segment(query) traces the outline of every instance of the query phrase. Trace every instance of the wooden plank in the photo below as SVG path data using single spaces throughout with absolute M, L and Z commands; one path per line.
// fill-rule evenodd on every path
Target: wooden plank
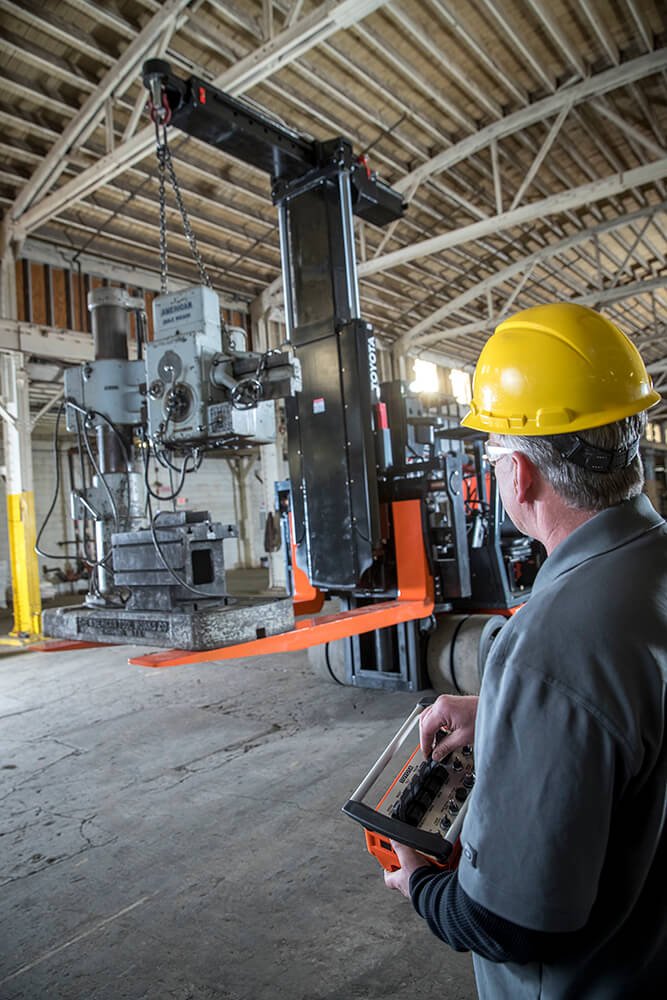
M 67 329 L 74 330 L 76 325 L 75 321 L 74 302 L 74 276 L 72 271 L 65 268 L 63 272 L 65 281 L 66 303 Z
M 66 276 L 64 270 L 57 268 L 52 268 L 51 273 L 53 305 L 53 320 L 52 325 L 57 327 L 66 329 L 68 325 L 67 307 Z
M 24 280 L 24 261 L 18 260 L 15 265 L 16 279 L 17 315 L 17 320 L 24 321 L 27 319 L 26 312 L 26 303 L 25 298 L 26 292 L 26 288 Z
M 84 277 L 79 271 L 72 271 L 72 302 L 74 329 L 85 333 L 87 329 L 85 318 L 85 312 Z
M 146 309 L 147 317 L 147 337 L 148 341 L 152 341 L 154 338 L 153 313 L 152 304 L 155 297 L 155 293 L 148 291 L 145 294 Z
M 40 264 L 31 263 L 30 267 L 31 285 L 31 294 L 29 306 L 30 310 L 29 321 L 38 324 L 47 325 L 46 285 L 45 266 Z

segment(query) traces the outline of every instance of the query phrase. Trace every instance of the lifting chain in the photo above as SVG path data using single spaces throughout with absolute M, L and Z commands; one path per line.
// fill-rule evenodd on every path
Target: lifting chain
M 156 131 L 156 152 L 158 163 L 159 187 L 159 246 L 161 294 L 166 294 L 168 288 L 167 232 L 166 207 L 166 177 L 168 173 L 182 221 L 184 233 L 188 241 L 192 255 L 197 264 L 202 284 L 211 287 L 211 280 L 197 246 L 196 236 L 192 228 L 176 176 L 167 139 L 167 128 L 170 116 L 152 113 Z M 255 375 L 240 380 L 231 392 L 231 401 L 235 409 L 250 409 L 256 407 L 264 394 L 264 389 L 261 379 L 268 357 L 274 351 L 267 351 L 260 357 Z
M 184 233 L 188 241 L 192 255 L 197 264 L 202 284 L 211 288 L 211 281 L 198 248 L 195 234 L 182 198 L 182 194 L 177 180 L 167 139 L 167 124 L 162 124 L 162 133 L 160 133 L 160 123 L 155 121 L 159 183 L 159 245 L 161 294 L 166 294 L 168 289 L 167 235 L 165 178 L 168 173 L 180 214 Z

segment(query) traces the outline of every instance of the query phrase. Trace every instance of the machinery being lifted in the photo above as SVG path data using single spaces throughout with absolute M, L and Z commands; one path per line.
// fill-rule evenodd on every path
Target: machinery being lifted
M 487 648 L 509 612 L 525 601 L 541 559 L 540 547 L 504 520 L 492 469 L 484 467 L 483 435 L 460 428 L 458 407 L 452 402 L 419 399 L 399 381 L 379 381 L 373 330 L 361 317 L 354 239 L 354 215 L 381 227 L 401 217 L 405 207 L 400 195 L 377 178 L 344 138 L 321 142 L 299 135 L 263 112 L 194 78 L 180 80 L 162 60 L 148 60 L 143 69 L 157 135 L 161 190 L 161 267 L 164 293 L 154 301 L 154 340 L 144 340 L 138 360 L 127 359 L 128 316 L 141 305 L 116 288 L 91 292 L 96 361 L 67 373 L 64 404 L 68 424 L 95 470 L 91 483 L 74 494 L 72 515 L 94 518 L 96 547 L 92 588 L 85 607 L 44 612 L 44 630 L 50 635 L 91 641 L 134 642 L 175 648 L 133 658 L 132 662 L 154 666 L 311 648 L 313 662 L 334 680 L 364 686 L 417 690 L 444 682 L 475 687 L 471 656 L 482 666 Z M 225 328 L 180 197 L 167 144 L 167 127 L 174 127 L 268 173 L 278 214 L 288 350 L 259 354 L 247 352 L 240 332 Z M 276 487 L 289 561 L 292 599 L 238 602 L 226 595 L 222 543 L 236 528 L 211 522 L 206 512 L 152 515 L 148 463 L 152 456 L 182 481 L 209 449 L 227 450 L 274 440 L 274 399 L 285 398 L 290 479 Z M 186 231 L 202 277 L 203 287 L 166 295 L 166 233 L 163 179 L 169 170 Z M 338 603 L 335 613 L 321 613 L 325 598 Z M 87 435 L 97 436 L 96 458 Z

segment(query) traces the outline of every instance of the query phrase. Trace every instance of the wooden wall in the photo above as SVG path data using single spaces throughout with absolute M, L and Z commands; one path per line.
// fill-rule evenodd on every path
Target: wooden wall
M 16 267 L 18 310 L 18 320 L 80 332 L 91 332 L 90 315 L 86 306 L 88 292 L 101 286 L 124 287 L 133 297 L 143 297 L 146 304 L 149 341 L 153 336 L 152 303 L 156 293 L 110 281 L 99 277 L 25 260 L 18 260 Z M 222 314 L 226 324 L 245 328 L 250 343 L 250 314 L 223 309 Z M 135 337 L 134 317 L 130 316 L 131 336 Z

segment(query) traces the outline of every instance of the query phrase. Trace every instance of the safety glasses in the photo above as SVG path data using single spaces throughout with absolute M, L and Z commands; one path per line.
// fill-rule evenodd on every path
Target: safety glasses
M 508 447 L 490 444 L 487 441 L 484 446 L 484 455 L 490 466 L 495 466 L 499 459 L 505 455 L 513 454 L 517 449 Z

